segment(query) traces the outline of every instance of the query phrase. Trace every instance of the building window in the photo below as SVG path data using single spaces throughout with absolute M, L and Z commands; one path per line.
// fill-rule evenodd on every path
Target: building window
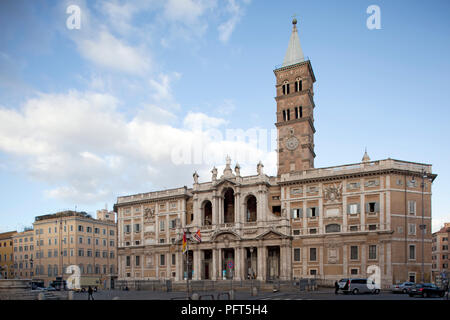
M 160 238 L 159 241 L 160 244 L 164 244 L 165 243 L 165 239 L 164 238 Z
M 350 259 L 353 260 L 358 260 L 358 246 L 351 246 L 351 255 Z
M 284 110 L 282 111 L 283 117 L 283 121 L 286 121 L 287 117 L 286 119 L 286 111 Z
M 165 265 L 165 256 L 166 255 L 162 254 L 160 256 L 160 265 L 163 266 Z
M 140 256 L 135 256 L 135 265 L 138 266 L 140 265 Z
M 134 232 L 140 232 L 140 224 L 135 224 L 134 227 Z
M 408 227 L 409 225 L 408 230 L 408 234 L 411 235 L 415 235 L 416 233 L 416 224 L 409 224 Z
M 316 228 L 312 228 L 310 229 L 309 230 L 309 234 L 316 234 L 317 233 L 317 229 Z
M 326 226 L 326 233 L 340 232 L 340 225 L 338 224 L 330 224 Z
M 78 252 L 78 256 L 82 257 L 83 255 L 84 257 L 84 250 L 83 249 L 79 249 Z
M 315 248 L 310 248 L 310 261 L 317 261 L 317 255 L 316 257 L 317 249 Z
M 301 231 L 302 230 L 296 229 L 293 230 L 293 235 L 297 235 L 297 236 L 301 234 L 300 230 Z
M 301 261 L 300 250 L 300 248 L 294 248 L 294 261 L 298 262 Z
M 415 260 L 416 253 L 415 249 L 415 245 L 409 245 L 409 259 L 411 260 Z
M 125 225 L 125 233 L 130 233 L 131 231 L 131 225 Z
M 131 266 L 131 260 L 130 256 L 126 256 L 126 266 L 129 267 Z
M 314 275 L 313 276 L 317 275 L 317 269 L 310 269 L 310 275 Z
M 375 224 L 370 224 L 368 227 L 369 231 L 373 231 L 377 230 L 377 225 Z
M 409 200 L 408 203 L 408 214 L 411 215 L 415 215 L 416 213 L 416 201 Z
M 176 265 L 176 255 L 174 254 L 172 254 L 171 258 L 172 256 L 172 265 Z
M 360 212 L 360 204 L 358 203 L 350 203 L 352 204 L 348 204 L 347 209 L 348 214 L 359 214 Z
M 319 216 L 319 212 L 318 207 L 311 207 L 307 209 L 307 217 L 312 218 L 317 217 Z
M 377 259 L 377 246 L 375 245 L 369 245 L 369 259 L 373 260 Z
M 372 214 L 380 212 L 379 211 L 379 203 L 377 202 L 370 202 L 366 203 L 366 213 Z
M 82 225 L 79 225 L 78 227 L 78 231 L 83 232 L 84 229 Z
M 350 275 L 357 275 L 358 273 L 358 269 L 356 268 L 352 268 L 350 273 L 352 274 Z
M 164 222 L 166 221 L 162 220 L 160 222 L 160 231 L 164 231 L 165 229 L 165 223 Z
M 302 210 L 303 212 L 302 208 L 298 208 L 296 209 L 291 209 L 292 220 L 293 219 L 298 219 L 302 217 Z

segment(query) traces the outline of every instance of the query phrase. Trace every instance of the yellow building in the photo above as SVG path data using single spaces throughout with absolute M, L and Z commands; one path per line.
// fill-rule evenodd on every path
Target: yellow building
M 18 232 L 14 231 L 9 232 L 0 233 L 0 279 L 8 279 L 13 278 L 14 274 L 14 268 L 13 270 L 14 265 L 13 248 L 13 236 Z
M 22 232 L 17 233 L 12 237 L 13 241 L 14 261 L 14 278 L 25 279 L 31 279 L 33 276 L 34 242 L 34 234 L 33 229 L 29 229 Z
M 96 219 L 83 212 L 65 211 L 36 217 L 33 224 L 34 230 L 35 253 L 34 258 L 34 279 L 43 280 L 47 284 L 58 277 L 66 279 L 71 275 L 64 273 L 68 266 L 75 265 L 80 268 L 81 276 L 92 276 L 99 277 L 102 286 L 109 287 L 109 281 L 115 277 L 117 272 L 116 252 L 117 236 L 115 218 L 115 213 L 98 210 Z

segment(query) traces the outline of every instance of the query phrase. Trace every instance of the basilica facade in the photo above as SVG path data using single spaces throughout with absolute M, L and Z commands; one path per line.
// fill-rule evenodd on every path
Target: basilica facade
M 287 280 L 310 277 L 333 280 L 349 277 L 368 277 L 376 269 L 380 276 L 382 286 L 408 280 L 431 280 L 431 187 L 436 175 L 432 173 L 432 165 L 389 159 L 372 161 L 366 152 L 360 162 L 325 168 L 314 168 L 314 95 L 313 86 L 316 81 L 310 61 L 304 58 L 294 18 L 291 37 L 283 64 L 274 71 L 276 79 L 276 114 L 278 166 L 277 176 L 266 176 L 262 162 L 256 165 L 255 176 L 241 176 L 238 163 L 233 169 L 229 157 L 221 174 L 213 167 L 210 181 L 200 183 L 195 172 L 192 188 L 186 187 L 118 197 L 114 208 L 118 215 L 118 280 L 171 279 L 175 281 L 194 280 L 243 280 L 248 279 L 269 280 L 274 279 Z M 182 253 L 182 240 L 185 233 L 188 237 L 187 251 Z M 199 230 L 201 235 L 201 242 L 192 237 Z

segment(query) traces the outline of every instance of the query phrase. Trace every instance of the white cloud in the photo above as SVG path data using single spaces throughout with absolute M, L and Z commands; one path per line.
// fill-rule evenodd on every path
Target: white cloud
M 191 172 L 195 170 L 206 172 L 211 169 L 212 163 L 221 164 L 226 154 L 233 155 L 243 151 L 265 161 L 268 167 L 273 167 L 274 154 L 258 151 L 255 146 L 247 142 L 215 140 L 208 130 L 219 130 L 227 123 L 224 119 L 212 117 L 202 113 L 189 112 L 184 119 L 182 128 L 177 128 L 151 117 L 145 117 L 143 113 L 138 113 L 130 118 L 119 112 L 120 101 L 112 95 L 89 92 L 71 91 L 65 94 L 41 94 L 35 98 L 27 101 L 22 108 L 15 110 L 0 107 L 0 151 L 10 155 L 15 164 L 32 177 L 49 184 L 50 188 L 44 192 L 46 196 L 60 199 L 81 205 L 98 201 L 106 201 L 121 194 L 149 191 L 155 188 L 173 187 L 191 184 Z M 194 146 L 200 144 L 209 152 L 207 157 L 197 164 L 192 161 L 184 165 L 178 165 L 173 160 L 173 151 L 181 146 Z M 254 171 L 257 162 L 252 162 L 250 171 Z M 237 159 L 245 171 L 243 159 Z M 201 130 L 197 130 L 198 124 L 202 124 Z M 163 112 L 160 117 L 165 118 Z
M 199 18 L 204 15 L 206 11 L 215 8 L 218 2 L 214 0 L 168 0 L 165 4 L 164 10 L 164 14 L 167 19 L 173 22 L 180 22 L 187 25 L 191 25 L 199 23 Z
M 142 75 L 151 70 L 151 60 L 149 54 L 146 50 L 130 46 L 125 43 L 114 36 L 106 30 L 103 30 L 99 32 L 98 36 L 90 38 L 81 38 L 76 40 L 79 50 L 83 57 L 102 67 L 135 75 Z
M 223 23 L 218 26 L 219 36 L 220 41 L 225 42 L 223 43 L 227 43 L 236 26 L 241 19 L 244 14 L 244 10 L 242 8 L 237 2 L 236 0 L 228 0 L 228 2 L 226 10 L 230 15 L 229 19 Z M 249 1 L 244 1 L 245 5 L 249 3 Z

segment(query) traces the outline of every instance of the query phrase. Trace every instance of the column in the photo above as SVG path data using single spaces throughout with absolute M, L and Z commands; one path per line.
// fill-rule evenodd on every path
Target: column
M 320 234 L 324 233 L 323 226 L 323 218 L 325 214 L 323 206 L 323 185 L 321 182 L 319 185 L 319 224 L 319 232 Z
M 386 219 L 386 229 L 389 230 L 391 229 L 391 212 L 390 207 L 391 203 L 390 198 L 390 177 L 388 174 L 386 177 L 386 213 L 385 211 Z
M 363 192 L 360 196 L 361 207 L 360 218 L 361 231 L 365 231 L 365 214 L 366 216 L 365 209 L 365 197 Z M 361 188 L 363 188 L 363 181 L 361 178 Z
M 287 262 L 287 249 L 285 244 L 284 243 L 280 245 L 280 279 L 283 280 L 288 280 L 287 267 L 288 263 Z M 289 264 L 291 263 L 289 260 Z
M 193 248 L 193 259 L 194 257 L 193 266 L 193 280 L 199 280 L 201 279 L 200 274 L 201 270 L 200 265 L 200 251 L 197 249 L 199 248 Z
M 264 259 L 265 255 L 264 253 L 265 249 L 266 248 L 261 245 L 260 244 L 257 248 L 257 265 L 257 280 L 263 280 L 265 279 L 264 268 L 265 263 Z
M 235 249 L 235 268 L 234 279 L 239 281 L 240 280 L 242 279 L 242 270 L 243 268 L 241 264 L 242 264 L 242 259 L 241 255 L 242 249 L 243 248 L 237 247 Z
M 348 247 L 345 243 L 343 246 L 343 275 L 345 278 L 348 274 L 348 253 L 347 251 Z
M 224 212 L 223 203 L 223 199 L 224 198 L 220 197 L 218 199 L 218 204 L 219 208 L 218 213 L 218 224 L 223 224 L 224 218 L 223 216 Z
M 222 274 L 223 269 L 222 266 L 223 262 L 222 260 L 223 256 L 222 253 L 222 249 L 218 249 L 217 253 L 218 255 L 218 279 L 222 280 L 223 279 Z
M 380 273 L 381 279 L 383 279 L 386 272 L 385 265 L 385 246 L 384 242 L 380 242 L 380 243 L 377 247 L 377 252 L 379 260 Z
M 292 247 L 289 242 L 287 242 L 285 250 L 286 254 L 286 258 L 284 258 L 284 262 L 286 265 L 286 274 L 287 280 L 292 280 L 293 276 L 292 275 Z
M 389 242 L 387 243 L 386 262 L 386 277 L 388 282 L 389 280 L 389 283 L 392 283 L 393 275 L 392 276 L 392 271 L 391 252 L 391 243 Z M 407 278 L 406 280 L 408 280 Z M 398 277 L 397 278 L 398 280 Z
M 193 197 L 193 210 L 194 218 L 193 225 L 198 226 L 200 225 L 201 214 L 200 213 L 200 206 L 198 202 L 198 195 L 195 194 Z
M 176 255 L 176 281 L 181 281 L 183 278 L 183 256 L 182 252 L 177 252 Z
M 214 193 L 212 200 L 212 225 L 215 226 L 218 222 L 218 198 Z
M 301 247 L 302 261 L 302 275 L 304 278 L 307 274 L 307 266 L 308 252 L 308 247 Z
M 320 258 L 319 265 L 319 273 L 321 277 L 324 276 L 324 270 L 323 272 L 324 262 L 324 250 L 323 245 L 319 247 L 319 260 Z
M 212 280 L 217 280 L 218 266 L 217 267 L 218 261 L 218 249 L 213 248 L 212 251 Z
M 384 205 L 385 201 L 384 202 L 385 192 L 384 192 L 380 194 L 380 230 L 384 230 L 386 226 L 384 217 L 385 215 Z
M 367 262 L 366 255 L 366 251 L 367 245 L 364 243 L 361 247 L 361 274 L 366 275 L 367 267 L 367 265 L 366 260 Z
M 237 191 L 235 193 L 235 197 L 234 202 L 235 200 L 234 211 L 234 221 L 236 225 L 237 229 L 238 228 L 240 227 L 241 219 L 241 196 L 240 191 L 238 188 Z
M 302 234 L 304 235 L 308 234 L 307 223 L 307 203 L 306 199 L 303 199 L 303 203 L 302 224 Z M 303 186 L 302 188 L 304 188 Z
M 156 203 L 155 206 L 155 227 L 154 225 L 155 231 L 155 242 L 158 243 L 159 243 L 159 203 Z
M 342 197 L 343 205 L 342 209 L 343 221 L 342 231 L 345 232 L 349 231 L 348 230 L 347 227 L 348 221 L 347 202 L 347 196 L 345 195 L 347 191 L 346 188 L 347 185 L 346 180 L 343 180 Z
M 181 203 L 182 203 L 181 214 L 181 226 L 183 229 L 186 225 L 186 199 L 183 199 Z

